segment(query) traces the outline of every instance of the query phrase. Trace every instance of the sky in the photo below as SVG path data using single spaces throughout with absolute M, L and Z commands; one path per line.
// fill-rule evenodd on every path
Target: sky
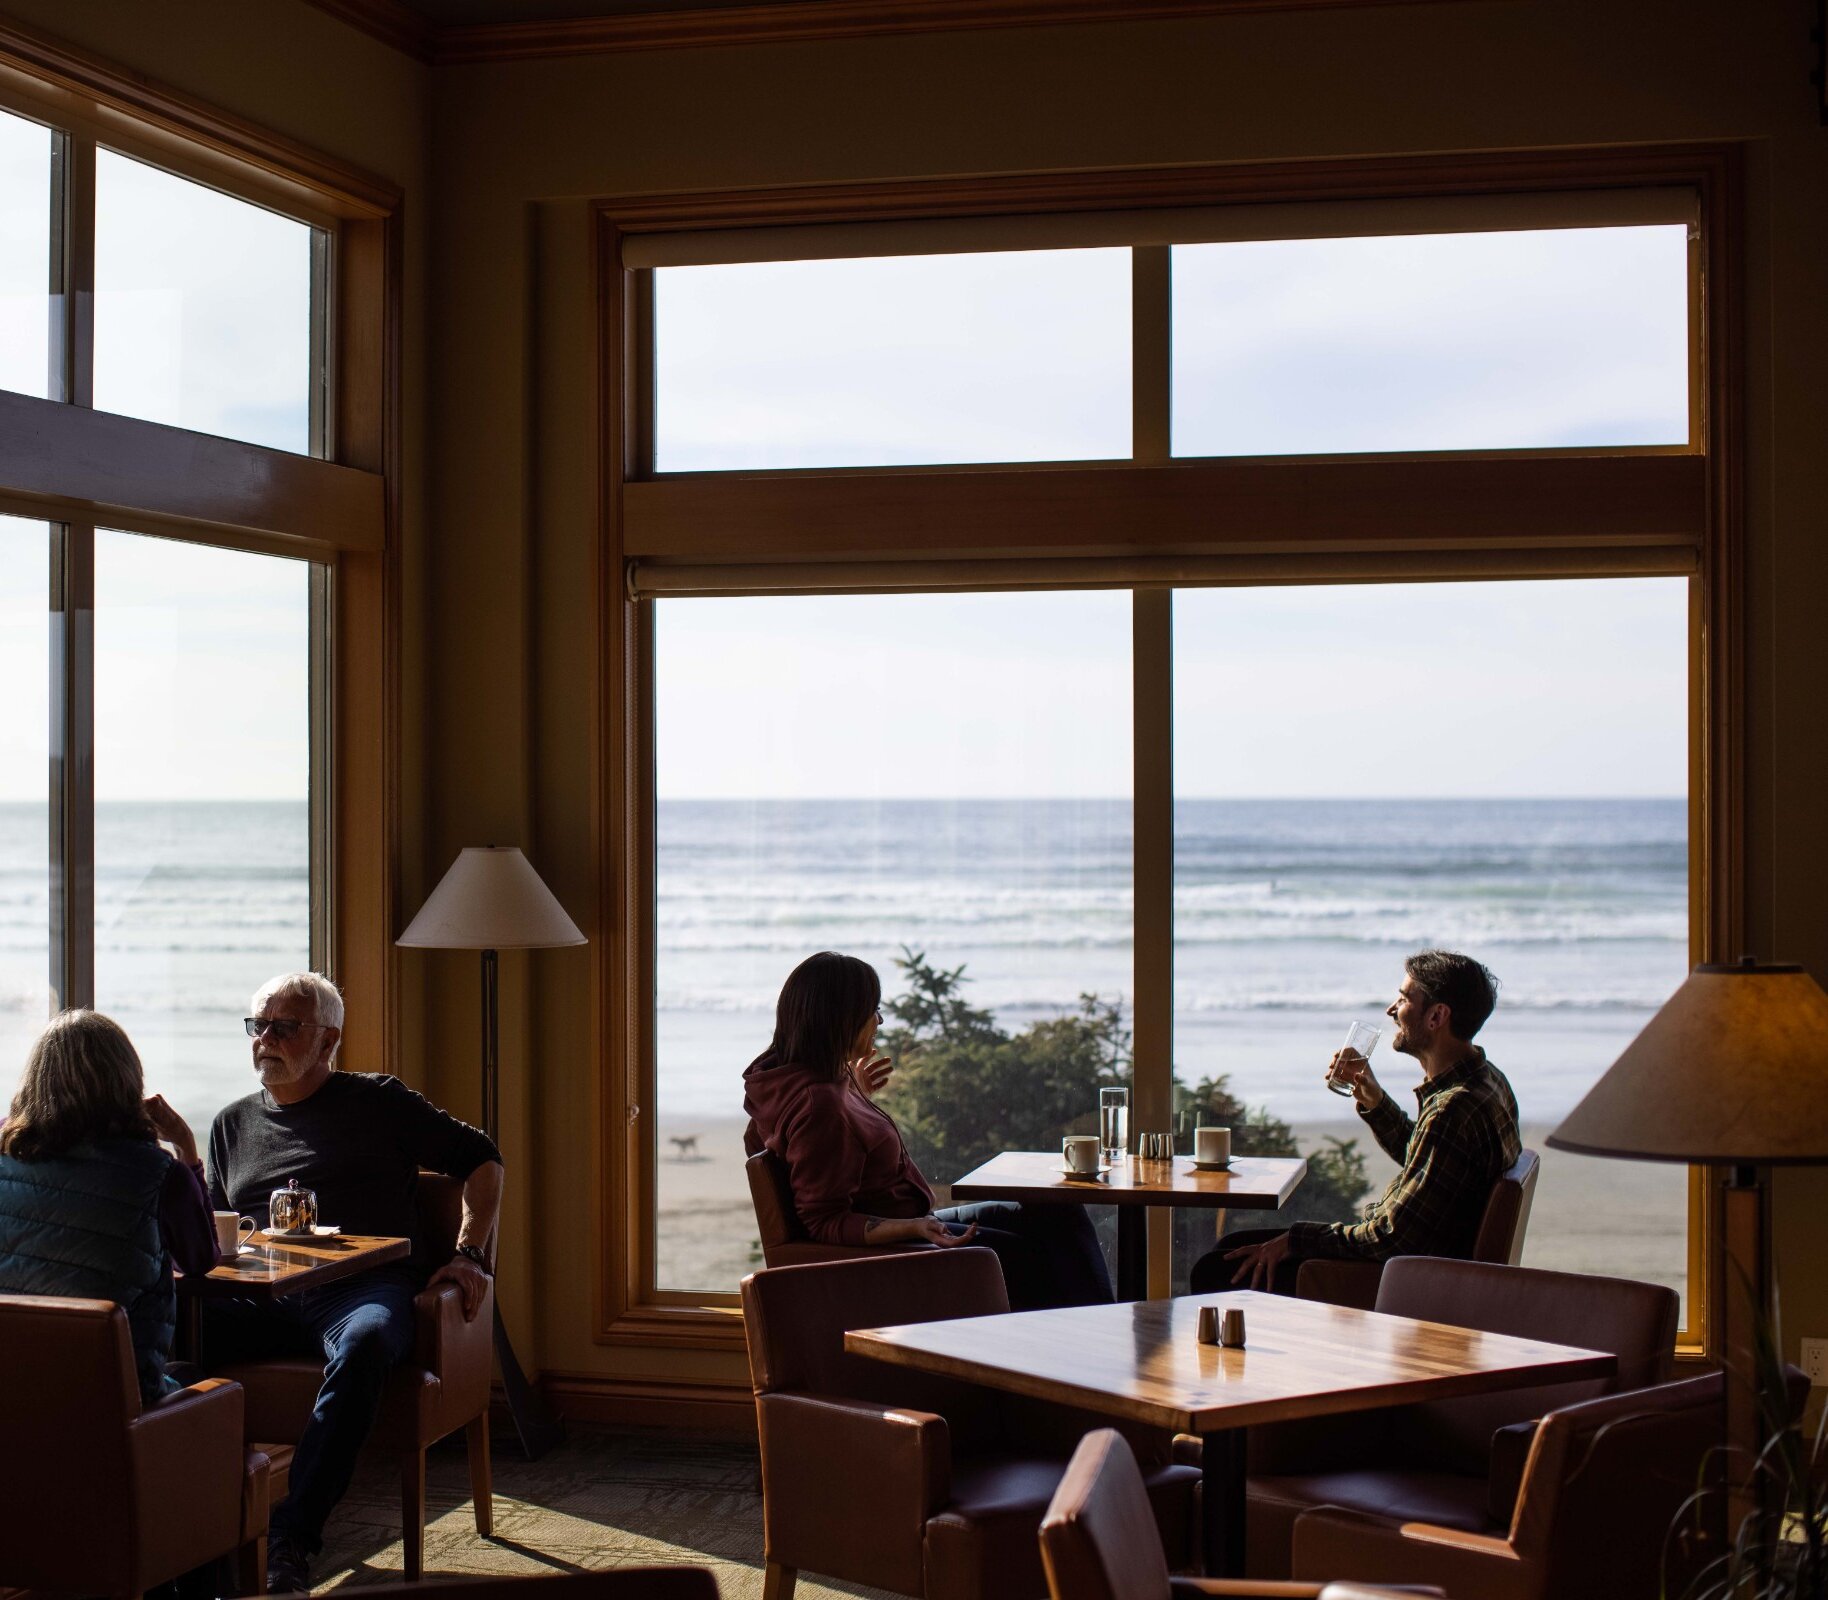
M 1684 795 L 1687 785 L 1688 583 L 1682 578 L 1180 590 L 1173 599 L 1175 792 L 1184 797 L 1552 797 Z M 1132 793 L 1131 597 L 1126 590 L 989 594 L 737 598 L 656 602 L 656 775 L 659 798 L 1121 797 Z
M 1686 231 L 1676 226 L 1175 246 L 1173 440 L 1179 455 L 1673 443 L 1687 436 Z M 1687 600 L 1682 580 L 1185 591 L 1175 601 L 1177 790 L 1189 795 L 1425 794 L 1680 794 L 1686 787 Z M 1121 248 L 668 268 L 656 274 L 657 463 L 662 470 L 1121 458 L 1130 454 L 1130 257 Z M 1121 795 L 1130 792 L 1129 595 L 1106 593 L 660 601 L 657 735 L 660 795 Z M 297 798 L 305 792 L 306 568 L 300 563 L 116 534 L 98 539 L 98 798 Z M 308 448 L 310 229 L 105 150 L 98 155 L 96 390 L 101 407 L 284 449 Z M 43 526 L 0 518 L 0 800 L 43 800 L 47 743 L 48 569 Z M 50 135 L 0 113 L 0 386 L 45 392 Z M 1419 763 L 1407 746 L 1419 700 L 1460 733 L 1461 760 Z

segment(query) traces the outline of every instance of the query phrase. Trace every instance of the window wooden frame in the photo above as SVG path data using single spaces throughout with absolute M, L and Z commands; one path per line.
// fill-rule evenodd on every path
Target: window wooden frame
M 831 186 L 597 201 L 594 246 L 599 299 L 601 631 L 606 710 L 596 758 L 603 798 L 596 844 L 603 905 L 617 910 L 597 951 L 594 1004 L 602 1024 L 596 1336 L 601 1343 L 741 1349 L 730 1296 L 673 1294 L 654 1288 L 653 991 L 653 706 L 652 593 L 845 592 L 890 587 L 1122 586 L 1136 589 L 1135 662 L 1154 679 L 1167 670 L 1169 612 L 1158 591 L 1179 582 L 1355 581 L 1670 574 L 1691 578 L 1691 958 L 1717 959 L 1738 949 L 1744 924 L 1744 669 L 1738 293 L 1742 179 L 1736 146 L 1686 146 L 1614 151 L 1558 151 Z M 1680 447 L 1169 461 L 1161 406 L 1139 397 L 1130 462 L 654 475 L 651 471 L 652 317 L 641 240 L 692 231 L 924 223 L 1237 206 L 1633 192 L 1661 186 L 1693 196 L 1690 440 Z M 1172 875 L 1143 779 L 1168 748 L 1158 728 L 1137 769 L 1137 1039 L 1146 998 L 1160 1011 Z M 1694 1168 L 1690 1181 L 1688 1351 L 1715 1353 L 1719 1304 L 1718 1175 Z M 1160 356 L 1145 353 L 1148 311 L 1138 302 L 1136 373 L 1159 385 Z M 1152 1229 L 1152 1290 L 1165 1293 L 1168 1236 Z M 1138 1083 L 1138 1104 L 1167 1088 Z M 1136 738 L 1146 736 L 1140 688 Z
M 98 526 L 312 561 L 312 959 L 339 982 L 348 1003 L 350 1057 L 381 1068 L 397 1059 L 393 934 L 398 847 L 398 528 L 400 468 L 400 191 L 393 185 L 109 62 L 12 24 L 0 22 L 0 108 L 59 130 L 67 157 L 65 228 L 55 247 L 58 305 L 55 399 L 0 392 L 0 511 L 50 522 L 58 531 L 57 598 L 66 608 L 64 680 L 79 699 L 91 670 L 93 530 Z M 314 362 L 323 374 L 322 402 L 313 404 L 311 457 L 92 410 L 94 151 L 99 144 L 313 226 L 329 244 L 314 250 Z M 63 857 L 60 906 L 65 1004 L 93 998 L 93 897 L 82 860 Z M 92 856 L 79 759 L 52 800 L 67 846 Z M 92 748 L 92 728 L 72 709 L 80 751 Z

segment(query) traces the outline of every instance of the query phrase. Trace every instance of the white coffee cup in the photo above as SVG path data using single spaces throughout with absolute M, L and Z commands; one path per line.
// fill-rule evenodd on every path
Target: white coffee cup
M 1194 1135 L 1194 1159 L 1201 1164 L 1220 1165 L 1229 1163 L 1231 1156 L 1231 1131 L 1229 1127 L 1210 1127 L 1202 1126 L 1196 1128 Z
M 224 1257 L 234 1257 L 241 1243 L 258 1229 L 254 1218 L 239 1215 L 231 1211 L 216 1211 L 212 1212 L 219 1253 Z
M 1094 1174 L 1099 1170 L 1100 1156 L 1100 1139 L 1096 1134 L 1086 1135 L 1070 1135 L 1063 1138 L 1062 1155 L 1064 1165 L 1075 1173 Z

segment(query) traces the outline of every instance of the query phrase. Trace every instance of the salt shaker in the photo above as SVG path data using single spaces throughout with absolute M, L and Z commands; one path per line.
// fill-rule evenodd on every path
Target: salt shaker
M 1220 1343 L 1227 1348 L 1242 1348 L 1245 1343 L 1245 1328 L 1244 1313 L 1241 1308 L 1231 1308 L 1224 1312 Z
M 1202 1305 L 1198 1310 L 1197 1337 L 1199 1342 L 1207 1344 L 1219 1343 L 1219 1308 L 1212 1305 Z

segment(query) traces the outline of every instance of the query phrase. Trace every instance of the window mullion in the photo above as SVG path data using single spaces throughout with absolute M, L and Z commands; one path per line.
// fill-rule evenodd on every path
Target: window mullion
M 315 562 L 308 569 L 308 725 L 309 733 L 308 824 L 309 942 L 311 967 L 328 974 L 337 971 L 330 898 L 334 874 L 332 701 L 333 697 L 334 585 L 331 565 Z
M 1133 1132 L 1169 1130 L 1172 1126 L 1173 1014 L 1173 903 L 1172 591 L 1164 587 L 1134 590 L 1133 601 L 1133 1040 Z M 1148 1283 L 1150 1298 L 1170 1295 L 1172 1209 L 1150 1207 L 1149 1216 Z
M 93 407 L 96 148 L 94 137 L 78 130 L 59 133 L 54 154 L 51 287 L 56 312 L 51 319 L 50 397 L 87 408 Z
M 1132 248 L 1132 320 L 1133 458 L 1137 463 L 1160 464 L 1170 460 L 1171 330 L 1170 246 L 1154 245 Z
M 50 975 L 56 1010 L 94 1005 L 94 532 L 91 524 L 71 523 L 52 527 L 50 762 Z

